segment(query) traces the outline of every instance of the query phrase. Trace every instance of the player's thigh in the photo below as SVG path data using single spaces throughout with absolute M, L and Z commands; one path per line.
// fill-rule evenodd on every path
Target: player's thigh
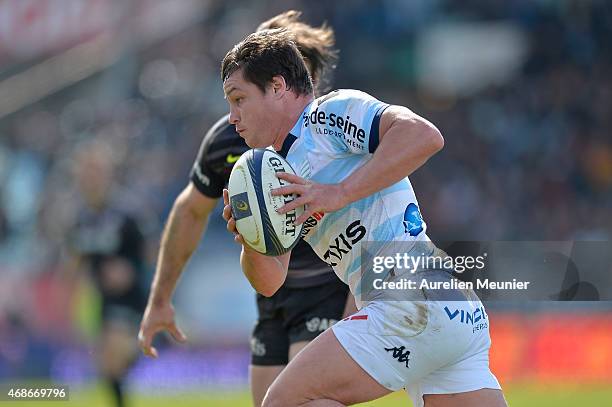
M 258 318 L 251 336 L 251 354 L 250 379 L 252 398 L 255 406 L 260 406 L 269 387 L 289 361 L 289 335 L 284 325 L 284 321 L 278 305 L 284 294 L 282 289 L 273 296 L 269 298 L 257 295 Z
M 274 297 L 266 298 L 262 296 L 258 296 L 258 319 L 253 329 L 250 340 L 251 350 L 251 365 L 256 366 L 282 366 L 287 365 L 290 344 L 288 332 L 284 325 L 284 321 L 281 313 L 275 308 Z
M 330 328 L 320 335 L 300 352 L 289 364 L 272 385 L 266 396 L 263 405 L 267 407 L 276 406 L 288 407 L 301 405 L 309 401 L 325 399 L 334 400 L 346 405 L 367 401 L 382 397 L 390 392 L 371 377 L 353 360 L 341 345 Z
M 270 386 L 279 375 L 285 367 L 287 365 L 267 366 L 261 366 L 251 365 L 249 369 L 250 382 L 253 405 L 257 407 L 261 406 L 265 395 Z
M 423 396 L 424 402 L 424 407 L 479 407 L 483 406 L 490 407 L 507 407 L 507 404 L 501 390 L 497 389 L 481 389 L 479 390 L 461 393 L 449 394 L 426 394 Z
M 138 350 L 137 344 L 134 338 L 137 331 L 135 326 L 126 321 L 116 320 L 108 320 L 104 322 L 99 344 L 100 349 L 99 358 L 99 364 L 104 374 L 114 376 L 122 374 L 131 364 L 137 358 Z

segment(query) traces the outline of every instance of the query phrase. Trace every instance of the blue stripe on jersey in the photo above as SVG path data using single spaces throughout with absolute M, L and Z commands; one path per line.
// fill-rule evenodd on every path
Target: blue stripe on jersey
M 318 227 L 313 231 L 311 236 L 306 239 L 309 244 L 314 247 L 318 245 L 327 230 L 337 230 L 334 226 L 342 217 L 350 216 L 346 214 L 355 213 L 357 214 L 355 218 L 351 218 L 350 221 L 356 220 L 361 218 L 361 214 L 366 210 L 366 208 L 372 205 L 376 195 L 376 194 L 355 202 L 335 212 L 330 213 L 326 213 L 322 221 L 325 223 L 325 227 Z
M 405 178 L 390 186 L 384 189 L 378 193 L 382 196 L 390 195 L 389 194 L 401 191 L 409 191 L 411 190 L 411 186 L 408 180 Z M 410 202 L 406 202 L 406 206 L 408 203 Z
M 346 207 L 334 212 L 325 214 L 324 219 L 321 221 L 330 226 L 325 228 L 321 227 L 316 228 L 312 233 L 312 236 L 307 237 L 307 241 L 310 245 L 314 247 L 318 245 L 321 240 L 324 236 L 326 229 L 334 228 L 334 224 L 340 220 L 349 210 L 350 212 L 350 207 Z
M 355 258 L 355 259 L 347 269 L 345 273 L 345 279 L 348 281 L 349 276 L 360 269 L 362 264 L 361 259 L 361 255 L 360 255 Z
M 313 175 L 312 180 L 321 183 L 337 183 L 341 182 L 358 168 L 362 166 L 368 161 L 363 159 L 367 156 L 360 155 L 348 154 L 344 157 L 331 160 L 328 164 L 318 170 L 316 174 Z M 340 174 L 344 177 L 339 177 Z
M 379 107 L 374 116 L 371 127 L 370 132 L 369 142 L 368 144 L 370 153 L 374 153 L 379 144 L 379 135 L 380 119 L 384 111 L 390 105 L 384 105 Z
M 401 213 L 388 219 L 372 231 L 370 236 L 370 240 L 378 242 L 381 242 L 393 240 L 398 236 L 405 234 L 403 223 L 403 213 Z

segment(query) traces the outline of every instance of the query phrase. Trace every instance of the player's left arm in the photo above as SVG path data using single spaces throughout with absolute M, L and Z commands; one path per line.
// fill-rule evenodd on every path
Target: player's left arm
M 227 221 L 227 230 L 233 234 L 236 242 L 242 245 L 242 249 L 240 261 L 243 271 L 253 288 L 259 293 L 267 297 L 273 296 L 283 284 L 286 279 L 291 252 L 286 253 L 277 257 L 263 255 L 250 248 L 245 242 L 243 237 L 238 232 L 236 228 L 236 222 L 232 215 L 231 208 L 229 201 L 229 193 L 227 189 L 223 189 L 224 208 L 222 217 Z
M 299 225 L 315 212 L 331 213 L 353 202 L 373 194 L 407 177 L 424 164 L 430 157 L 443 148 L 444 140 L 440 132 L 433 124 L 405 107 L 393 105 L 385 109 L 380 118 L 379 131 L 379 144 L 372 157 L 366 164 L 354 172 L 339 184 L 319 184 L 292 174 L 278 173 L 277 176 L 293 184 L 275 190 L 271 194 L 278 195 L 297 193 L 300 197 L 278 209 L 280 213 L 286 213 L 301 205 L 306 205 L 306 210 L 296 221 Z

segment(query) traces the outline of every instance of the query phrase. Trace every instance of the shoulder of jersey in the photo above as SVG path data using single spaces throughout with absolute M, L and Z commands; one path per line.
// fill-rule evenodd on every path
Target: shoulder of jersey
M 316 106 L 322 107 L 323 106 L 332 104 L 334 102 L 338 102 L 342 103 L 348 100 L 353 99 L 363 99 L 371 97 L 366 93 L 362 91 L 354 89 L 338 89 L 333 91 L 332 91 L 325 95 L 321 96 L 316 99 Z

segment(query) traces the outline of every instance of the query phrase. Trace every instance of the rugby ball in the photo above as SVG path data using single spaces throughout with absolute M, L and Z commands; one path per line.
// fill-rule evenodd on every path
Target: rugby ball
M 284 214 L 279 214 L 275 210 L 295 199 L 297 195 L 272 196 L 271 191 L 288 183 L 276 177 L 277 172 L 295 173 L 289 163 L 281 156 L 272 150 L 266 149 L 251 149 L 244 153 L 235 164 L 230 175 L 228 184 L 229 198 L 233 217 L 236 222 L 236 227 L 247 245 L 258 252 L 270 256 L 279 256 L 291 250 L 299 241 L 303 225 L 296 225 L 295 220 L 304 212 L 304 206 L 300 207 Z

